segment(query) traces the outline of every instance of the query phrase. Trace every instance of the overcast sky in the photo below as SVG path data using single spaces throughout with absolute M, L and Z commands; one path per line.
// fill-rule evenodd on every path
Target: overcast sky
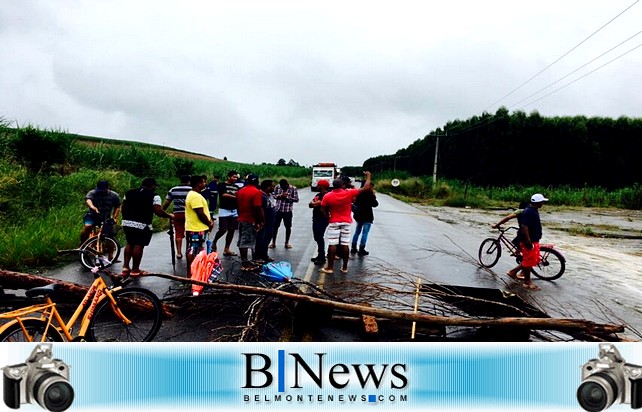
M 550 0 L 528 1 L 505 0 L 391 1 L 188 1 L 5 0 L 0 10 L 0 117 L 14 124 L 60 129 L 74 133 L 160 144 L 242 162 L 275 163 L 281 158 L 308 165 L 321 161 L 334 161 L 342 166 L 362 164 L 368 157 L 394 153 L 449 121 L 495 111 L 501 104 L 511 110 L 538 111 L 544 116 L 567 115 L 642 117 L 642 47 L 617 58 L 642 43 L 640 34 L 570 76 L 564 77 L 642 30 L 642 5 L 633 0 Z M 510 96 L 505 96 L 568 52 L 632 4 L 630 9 Z M 562 87 L 613 59 L 609 64 L 566 87 Z

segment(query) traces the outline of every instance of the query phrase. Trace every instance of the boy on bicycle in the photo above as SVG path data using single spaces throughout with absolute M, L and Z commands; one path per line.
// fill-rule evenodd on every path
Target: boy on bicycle
M 85 202 L 89 208 L 83 219 L 84 226 L 81 232 L 81 244 L 88 239 L 94 226 L 104 224 L 103 233 L 111 235 L 114 235 L 114 229 L 113 224 L 116 222 L 121 210 L 121 200 L 119 195 L 110 189 L 110 183 L 106 180 L 100 180 L 97 185 L 96 188 L 88 192 L 85 198 Z M 110 222 L 110 216 L 114 220 Z
M 541 194 L 537 193 L 532 196 L 530 204 L 523 211 L 520 215 L 520 228 L 519 232 L 520 236 L 520 248 L 522 255 L 522 263 L 508 272 L 507 275 L 514 279 L 518 279 L 517 272 L 521 270 L 524 278 L 523 286 L 528 289 L 533 290 L 541 289 L 531 281 L 530 275 L 533 267 L 539 265 L 540 253 L 539 241 L 542 236 L 542 227 L 539 214 L 539 210 L 548 199 Z

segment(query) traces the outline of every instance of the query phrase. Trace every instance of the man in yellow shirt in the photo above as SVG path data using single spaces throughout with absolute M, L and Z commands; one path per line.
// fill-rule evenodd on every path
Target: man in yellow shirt
M 209 209 L 207 201 L 200 193 L 206 185 L 204 176 L 192 176 L 190 180 L 190 184 L 192 188 L 188 193 L 185 200 L 185 225 L 187 244 L 187 254 L 186 258 L 187 264 L 187 278 L 191 277 L 191 264 L 196 256 L 203 247 L 205 241 L 206 233 L 211 231 L 214 225 L 214 221 L 210 217 Z

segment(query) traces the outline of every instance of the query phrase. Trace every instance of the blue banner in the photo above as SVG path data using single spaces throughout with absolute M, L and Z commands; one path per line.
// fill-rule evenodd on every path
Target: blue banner
M 582 379 L 582 366 L 599 355 L 598 343 L 405 343 L 401 344 L 349 343 L 338 344 L 316 343 L 297 344 L 285 343 L 154 343 L 126 344 L 52 343 L 51 348 L 54 357 L 69 365 L 69 381 L 76 395 L 69 411 L 102 410 L 152 410 L 156 411 L 197 410 L 311 410 L 362 409 L 442 411 L 469 410 L 582 410 L 575 397 Z M 0 344 L 0 367 L 23 364 L 38 344 L 6 344 Z M 614 345 L 628 362 L 640 363 L 642 359 L 639 343 L 619 343 Z M 43 410 L 37 405 L 21 405 L 24 410 Z M 613 405 L 613 409 L 630 409 L 630 405 Z

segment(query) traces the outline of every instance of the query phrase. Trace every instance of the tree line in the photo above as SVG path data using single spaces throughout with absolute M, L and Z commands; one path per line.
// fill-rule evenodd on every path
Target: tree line
M 438 176 L 447 179 L 456 179 L 486 186 L 529 185 L 554 186 L 568 185 L 573 187 L 598 186 L 613 189 L 636 185 L 642 182 L 642 163 L 639 158 L 642 151 L 642 118 L 621 117 L 617 119 L 585 116 L 543 117 L 537 112 L 527 114 L 521 111 L 511 113 L 502 106 L 494 115 L 487 113 L 464 120 L 451 121 L 392 155 L 383 155 L 366 160 L 364 168 L 376 171 L 394 170 L 407 172 L 414 176 L 433 175 L 435 149 L 439 140 L 438 167 Z

